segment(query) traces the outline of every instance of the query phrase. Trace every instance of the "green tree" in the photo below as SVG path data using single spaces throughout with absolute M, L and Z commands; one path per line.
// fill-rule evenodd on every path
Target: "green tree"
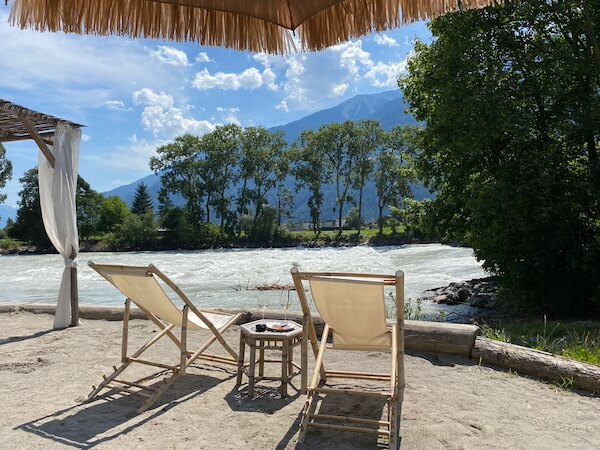
M 31 243 L 39 249 L 48 250 L 52 248 L 52 244 L 48 238 L 44 227 L 41 213 L 38 178 L 38 168 L 31 168 L 19 180 L 22 186 L 17 214 L 14 224 L 7 231 L 10 237 Z M 84 238 L 92 236 L 97 232 L 100 206 L 103 198 L 101 194 L 93 190 L 90 186 L 82 177 L 78 176 L 76 193 L 77 213 L 77 219 L 80 236 Z
M 205 216 L 204 209 L 205 185 L 201 170 L 202 162 L 198 159 L 201 151 L 201 141 L 198 137 L 187 134 L 178 137 L 171 143 L 157 149 L 158 156 L 150 158 L 150 167 L 156 174 L 160 174 L 161 183 L 163 188 L 168 195 L 177 194 L 181 195 L 186 202 L 187 215 L 191 225 L 199 228 Z
M 19 192 L 19 206 L 14 223 L 7 230 L 9 236 L 14 239 L 29 242 L 41 250 L 47 250 L 52 248 L 52 245 L 48 238 L 42 221 L 39 192 L 38 177 L 38 171 L 36 167 L 25 172 L 19 180 L 22 188 Z
M 402 126 L 397 126 L 383 135 L 383 143 L 376 156 L 373 171 L 377 198 L 378 220 L 378 233 L 381 238 L 384 227 L 383 212 L 385 207 L 398 207 L 401 199 L 411 196 L 410 182 L 415 178 L 412 163 L 416 150 L 414 145 L 416 130 L 410 127 Z
M 12 177 L 12 164 L 6 157 L 6 152 L 4 146 L 0 143 L 0 189 L 5 188 L 6 184 Z M 3 203 L 6 199 L 6 194 L 0 193 L 0 203 Z
M 352 229 L 358 230 L 362 227 L 362 222 L 359 211 L 358 207 L 351 208 L 346 216 L 345 227 Z
M 324 158 L 322 157 L 317 135 L 314 131 L 303 131 L 298 139 L 294 144 L 292 149 L 293 169 L 293 173 L 296 179 L 296 183 L 297 189 L 307 188 L 309 195 L 307 203 L 313 227 L 313 230 L 316 236 L 320 235 L 321 212 L 324 199 L 323 186 L 328 180 L 330 175 Z
M 89 184 L 80 176 L 78 176 L 76 196 L 77 214 L 77 219 L 79 234 L 80 238 L 85 239 L 92 237 L 99 231 L 99 225 L 101 208 L 105 198 L 99 193 L 91 188 Z
M 352 187 L 358 191 L 358 202 L 357 206 L 358 222 L 357 233 L 359 236 L 363 222 L 362 215 L 363 193 L 365 184 L 372 174 L 375 154 L 377 149 L 381 143 L 383 132 L 378 121 L 372 120 L 362 120 L 354 123 L 350 130 L 350 135 L 348 147 L 349 154 L 354 155 L 355 163 L 352 179 Z
M 418 163 L 428 183 L 438 194 L 434 204 L 439 228 L 455 239 L 464 239 L 471 243 L 486 269 L 502 276 L 503 288 L 518 305 L 573 315 L 600 312 L 600 182 L 597 152 L 600 133 L 600 66 L 595 59 L 594 29 L 600 29 L 600 8 L 587 8 L 576 0 L 542 2 L 528 0 L 519 2 L 507 2 L 504 6 L 447 15 L 430 23 L 434 39 L 431 45 L 418 43 L 408 66 L 408 74 L 400 82 L 415 118 L 427 125 L 422 135 L 423 152 Z
M 281 132 L 272 133 L 262 127 L 249 127 L 244 130 L 242 138 L 242 154 L 240 162 L 240 177 L 242 184 L 238 201 L 238 211 L 240 215 L 248 212 L 248 206 L 251 201 L 254 205 L 254 220 L 258 217 L 262 208 L 267 204 L 266 196 L 277 184 L 282 174 L 282 161 L 285 157 L 287 144 Z
M 157 232 L 156 220 L 152 211 L 148 211 L 142 216 L 135 214 L 128 214 L 123 222 L 115 227 L 114 237 L 118 248 L 126 250 L 144 250 L 156 244 Z
M 242 129 L 238 125 L 230 124 L 223 126 L 217 126 L 213 132 L 204 135 L 201 142 L 202 148 L 206 152 L 204 168 L 206 189 L 211 195 L 210 205 L 214 206 L 220 219 L 220 235 L 224 234 L 226 221 L 232 219 L 230 212 L 231 198 L 227 193 L 236 180 L 235 171 L 240 158 Z
M 328 167 L 328 172 L 335 187 L 336 197 L 336 205 L 338 216 L 338 238 L 342 232 L 342 220 L 344 207 L 351 198 L 350 193 L 355 166 L 356 155 L 348 149 L 354 124 L 350 120 L 340 124 L 330 124 L 321 126 L 316 135 L 316 144 L 321 150 L 324 158 Z
M 124 223 L 131 213 L 126 203 L 118 196 L 108 196 L 102 203 L 100 210 L 100 215 L 98 227 L 98 231 L 105 233 L 114 232 L 118 226 Z M 152 210 L 147 211 L 152 213 Z
M 133 201 L 132 203 L 131 212 L 139 216 L 143 216 L 148 212 L 153 212 L 154 208 L 152 202 L 148 189 L 144 182 L 141 182 L 137 187 L 135 192 Z

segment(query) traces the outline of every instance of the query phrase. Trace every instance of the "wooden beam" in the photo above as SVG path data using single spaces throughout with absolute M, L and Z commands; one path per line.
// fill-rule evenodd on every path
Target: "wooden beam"
M 34 139 L 29 135 L 23 135 L 21 136 L 14 136 L 0 137 L 0 143 L 20 141 Z M 49 145 L 53 145 L 53 141 L 50 138 L 54 136 L 54 131 L 43 133 L 38 133 L 43 142 Z
M 53 169 L 55 166 L 55 158 L 46 144 L 37 132 L 29 120 L 26 115 L 18 113 L 18 116 L 29 133 L 31 137 L 36 143 L 50 164 Z

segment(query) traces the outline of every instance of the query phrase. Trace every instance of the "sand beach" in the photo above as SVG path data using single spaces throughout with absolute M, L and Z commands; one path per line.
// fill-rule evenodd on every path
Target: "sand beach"
M 142 403 L 138 397 L 114 395 L 86 403 L 81 401 L 120 358 L 122 322 L 84 319 L 79 327 L 56 331 L 52 330 L 52 315 L 24 312 L 0 313 L 0 449 L 118 448 L 129 449 L 262 449 L 317 448 L 340 449 L 379 448 L 384 444 L 373 437 L 345 433 L 310 431 L 304 445 L 297 445 L 298 429 L 304 398 L 292 389 L 290 398 L 281 398 L 273 381 L 259 384 L 252 399 L 247 396 L 245 385 L 235 389 L 235 368 L 201 363 L 176 382 L 156 406 L 141 414 L 135 413 Z M 402 449 L 591 449 L 600 448 L 600 399 L 588 393 L 568 391 L 538 380 L 481 366 L 473 361 L 457 357 L 426 354 L 408 354 L 406 358 L 406 386 L 401 425 Z M 344 368 L 367 366 L 375 370 L 387 368 L 388 355 L 377 353 L 362 355 L 350 352 L 332 352 L 334 362 Z M 322 412 L 337 413 L 357 410 L 375 418 L 383 413 L 381 404 L 342 398 L 323 404 Z M 130 333 L 131 345 L 140 345 L 152 335 L 153 325 L 147 320 L 132 320 Z M 175 347 L 165 342 L 154 351 L 172 362 L 178 360 Z M 237 326 L 226 332 L 226 339 L 237 349 L 239 334 Z M 202 339 L 203 332 L 191 334 L 193 343 Z

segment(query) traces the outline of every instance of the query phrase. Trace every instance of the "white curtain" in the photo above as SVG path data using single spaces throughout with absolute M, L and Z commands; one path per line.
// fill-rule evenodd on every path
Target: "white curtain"
M 77 225 L 76 197 L 77 173 L 81 135 L 80 129 L 72 127 L 63 123 L 59 123 L 56 129 L 51 150 L 56 160 L 54 169 L 40 150 L 38 154 L 38 164 L 40 199 L 43 220 L 46 231 L 53 245 L 63 257 L 65 262 L 54 321 L 54 328 L 64 328 L 69 326 L 71 321 L 71 285 L 70 268 L 74 266 L 79 249 L 79 243 Z

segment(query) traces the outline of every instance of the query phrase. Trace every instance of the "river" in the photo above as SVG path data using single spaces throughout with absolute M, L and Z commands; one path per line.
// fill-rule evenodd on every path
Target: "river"
M 198 306 L 205 307 L 257 309 L 258 292 L 246 289 L 265 284 L 291 284 L 290 268 L 295 265 L 306 271 L 356 271 L 392 274 L 400 268 L 405 272 L 405 298 L 415 301 L 425 290 L 454 282 L 487 276 L 480 264 L 474 257 L 472 249 L 435 244 L 378 247 L 359 246 L 346 248 L 238 249 L 195 251 L 106 253 L 82 253 L 79 258 L 79 296 L 81 305 L 123 305 L 123 296 L 87 266 L 87 262 L 140 265 L 154 264 L 178 284 Z M 57 255 L 0 255 L 0 303 L 55 303 L 62 271 L 62 258 Z M 278 292 L 269 292 L 272 307 L 279 309 Z M 425 314 L 433 314 L 438 306 L 423 305 Z M 293 292 L 290 309 L 298 309 L 298 299 Z

